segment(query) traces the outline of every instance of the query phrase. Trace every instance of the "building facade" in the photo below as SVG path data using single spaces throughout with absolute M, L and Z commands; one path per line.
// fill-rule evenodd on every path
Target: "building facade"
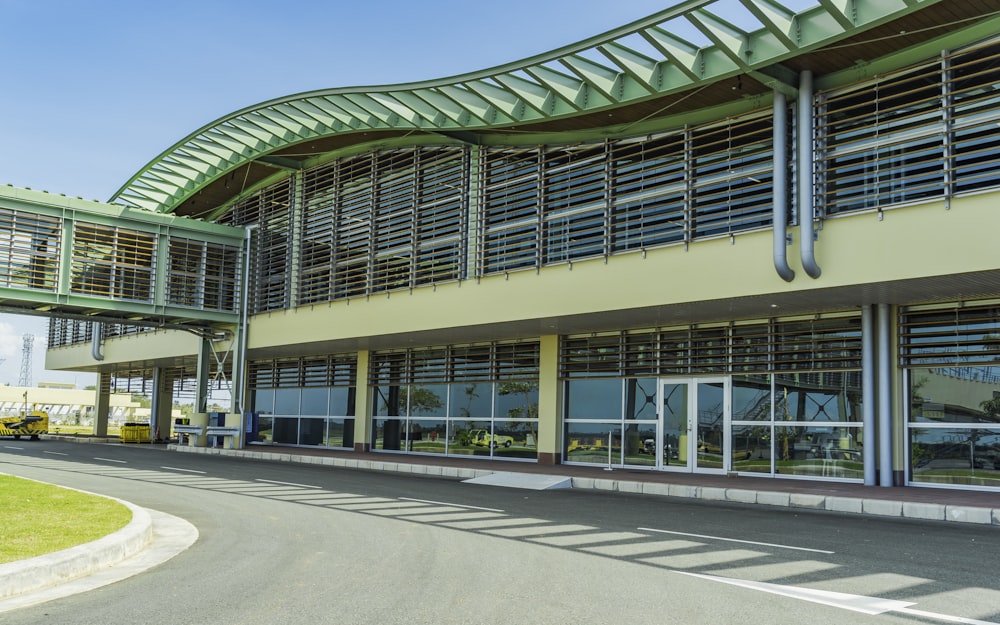
M 689 2 L 552 55 L 446 81 L 367 90 L 315 92 L 250 107 L 196 132 L 142 170 L 113 199 L 121 203 L 246 228 L 249 241 L 240 274 L 230 266 L 224 279 L 242 288 L 246 323 L 228 346 L 211 347 L 175 330 L 102 331 L 103 361 L 92 361 L 93 326 L 72 320 L 52 320 L 48 367 L 100 371 L 108 389 L 118 380 L 156 377 L 156 393 L 209 369 L 238 385 L 235 412 L 252 414 L 247 443 L 622 467 L 918 486 L 1000 489 L 1000 213 L 1000 73 L 999 2 L 872 2 L 857 1 L 850 16 L 830 7 L 766 12 L 742 2 L 755 27 L 735 26 L 712 12 L 713 3 Z M 173 188 L 166 173 L 185 159 L 204 163 Z M 197 284 L 178 261 L 176 289 Z M 678 19 L 697 35 L 675 35 Z M 207 361 L 216 350 L 239 355 Z

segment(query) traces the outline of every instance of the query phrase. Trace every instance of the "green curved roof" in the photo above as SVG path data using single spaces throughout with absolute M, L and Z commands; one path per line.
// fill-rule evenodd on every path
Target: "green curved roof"
M 570 46 L 507 65 L 445 79 L 389 86 L 319 90 L 276 99 L 242 109 L 198 129 L 147 164 L 111 197 L 111 201 L 158 212 L 170 212 L 217 179 L 301 142 L 362 131 L 472 132 L 563 119 L 650 100 L 735 76 L 754 75 L 768 67 L 772 70 L 758 79 L 762 84 L 781 87 L 775 67 L 789 59 L 937 4 L 941 0 L 821 0 L 817 3 L 794 0 L 687 0 L 656 14 Z

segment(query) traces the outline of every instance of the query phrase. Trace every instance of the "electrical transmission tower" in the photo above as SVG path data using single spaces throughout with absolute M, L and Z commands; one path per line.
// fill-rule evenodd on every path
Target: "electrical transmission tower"
M 30 334 L 24 334 L 23 339 L 22 360 L 21 365 L 20 376 L 18 386 L 23 387 L 30 387 L 32 384 L 32 353 L 34 336 Z

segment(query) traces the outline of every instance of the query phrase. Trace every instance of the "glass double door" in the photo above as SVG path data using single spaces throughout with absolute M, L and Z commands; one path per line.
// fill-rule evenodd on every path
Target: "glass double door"
M 730 383 L 728 378 L 695 378 L 681 379 L 672 378 L 660 380 L 660 402 L 658 435 L 661 451 L 657 468 L 690 472 L 722 473 L 728 468 L 726 461 L 730 446 Z

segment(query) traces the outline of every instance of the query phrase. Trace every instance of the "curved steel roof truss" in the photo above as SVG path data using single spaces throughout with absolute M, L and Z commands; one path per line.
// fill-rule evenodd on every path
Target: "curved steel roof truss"
M 823 0 L 797 10 L 791 5 L 803 5 L 805 0 L 683 0 L 676 6 L 620 28 L 561 49 L 504 66 L 435 81 L 390 86 L 324 90 L 295 95 L 255 105 L 206 125 L 147 164 L 110 199 L 118 203 L 167 213 L 214 180 L 254 160 L 307 140 L 358 131 L 394 129 L 446 133 L 508 127 L 597 111 L 681 91 L 776 64 L 782 60 L 915 11 L 941 0 Z

